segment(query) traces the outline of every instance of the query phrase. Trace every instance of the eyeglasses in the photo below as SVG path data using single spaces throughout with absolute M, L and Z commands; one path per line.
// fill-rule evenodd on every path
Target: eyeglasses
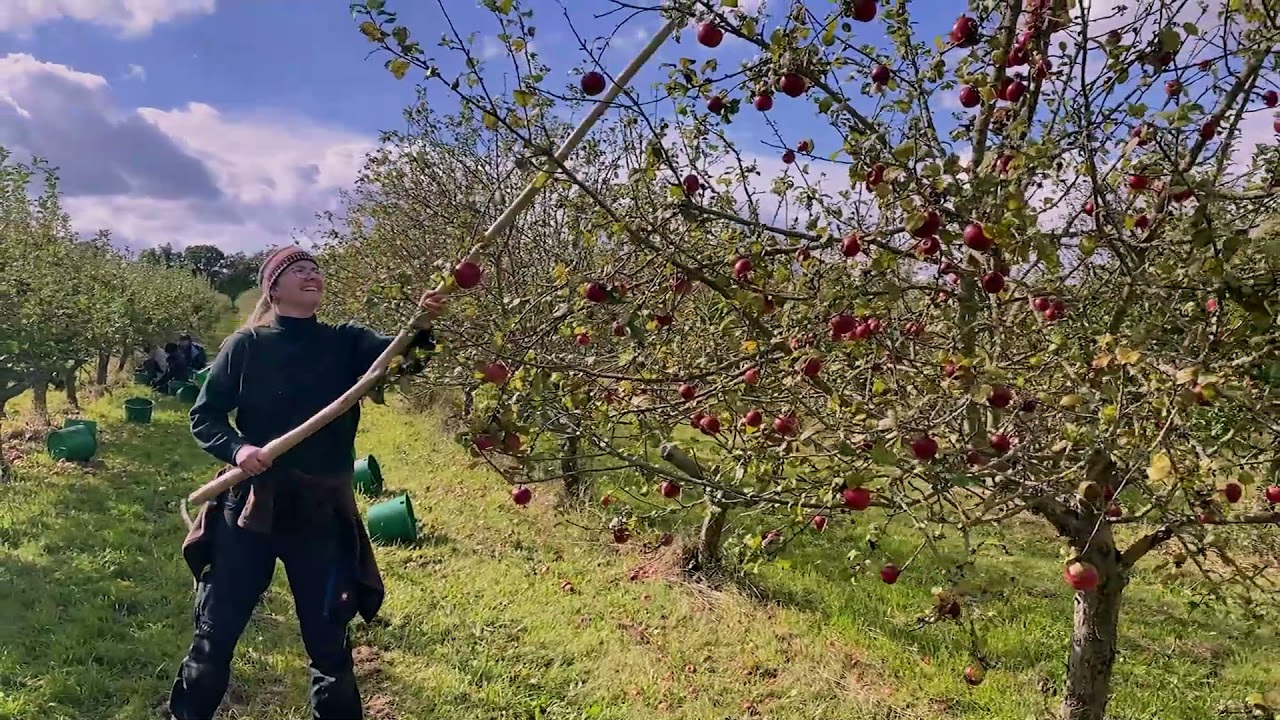
M 319 277 L 323 277 L 324 273 L 319 267 L 315 266 L 294 265 L 287 270 L 288 273 L 297 277 L 305 277 L 313 275 Z

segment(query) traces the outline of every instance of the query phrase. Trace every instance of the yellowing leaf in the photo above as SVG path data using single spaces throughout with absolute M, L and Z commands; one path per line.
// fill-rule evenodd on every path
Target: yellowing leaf
M 485 112 L 483 115 L 483 123 L 485 127 L 491 130 L 496 129 L 499 124 L 498 118 L 491 113 Z
M 372 42 L 377 42 L 381 40 L 383 36 L 382 32 L 376 23 L 369 21 L 364 21 L 359 26 L 360 32 L 368 38 Z
M 1162 451 L 1153 456 L 1150 465 L 1147 470 L 1148 479 L 1154 482 L 1161 482 L 1168 478 L 1172 471 L 1172 465 L 1171 460 L 1168 454 Z
M 1194 381 L 1198 375 L 1198 369 L 1194 367 L 1189 367 L 1178 370 L 1175 377 L 1176 382 L 1180 384 L 1185 384 Z
M 753 340 L 743 341 L 741 345 L 741 351 L 745 354 L 755 354 L 758 350 L 758 342 Z
M 389 63 L 388 68 L 396 79 L 403 79 L 405 75 L 410 67 L 410 63 L 408 61 L 401 59 L 395 59 Z
M 1124 365 L 1131 365 L 1136 363 L 1140 360 L 1142 355 L 1140 351 L 1124 347 L 1119 347 L 1116 352 L 1117 359 Z
M 1101 369 L 1107 367 L 1111 362 L 1113 358 L 1109 353 L 1103 352 L 1093 359 L 1090 366 L 1096 369 Z

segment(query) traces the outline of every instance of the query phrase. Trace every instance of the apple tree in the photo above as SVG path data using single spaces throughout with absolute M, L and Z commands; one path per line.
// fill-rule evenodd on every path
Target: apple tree
M 416 222 L 450 201 L 447 190 L 380 196 L 382 180 L 368 185 L 371 201 L 336 239 L 334 253 L 363 253 L 367 281 L 386 282 L 388 307 L 404 313 L 418 292 L 443 280 L 463 294 L 449 352 L 464 375 L 501 361 L 506 371 L 487 375 L 462 439 L 516 482 L 513 500 L 527 504 L 539 467 L 562 460 L 563 439 L 575 438 L 583 458 L 624 486 L 653 487 L 665 499 L 644 513 L 620 511 L 610 529 L 619 543 L 659 513 L 687 511 L 698 500 L 705 513 L 696 561 L 719 561 L 727 516 L 739 507 L 776 517 L 780 529 L 878 507 L 884 533 L 927 527 L 917 552 L 948 554 L 931 537 L 958 538 L 957 573 L 978 561 L 981 532 L 1023 515 L 1045 520 L 1068 551 L 1062 577 L 1077 593 L 1061 715 L 1068 720 L 1102 720 L 1110 697 L 1122 598 L 1135 567 L 1157 548 L 1174 547 L 1219 589 L 1248 600 L 1274 582 L 1274 568 L 1248 566 L 1231 553 L 1233 538 L 1280 524 L 1280 285 L 1280 156 L 1274 143 L 1280 8 L 1263 2 L 1135 2 L 1133 7 L 1054 0 L 991 0 L 944 19 L 913 16 L 909 3 L 843 2 L 610 4 L 620 16 L 678 20 L 681 26 L 646 76 L 651 90 L 625 89 L 597 128 L 619 165 L 555 156 L 566 112 L 581 117 L 611 82 L 607 37 L 585 38 L 570 21 L 583 60 L 567 84 L 537 56 L 534 12 L 516 0 L 486 0 L 507 53 L 487 61 L 439 3 L 445 33 L 430 51 L 383 1 L 354 4 L 361 33 L 387 54 L 386 68 L 397 77 L 415 76 L 495 138 L 484 141 L 511 153 L 498 174 L 545 186 L 538 211 L 572 218 L 535 246 L 576 261 L 520 265 L 528 274 L 508 297 L 491 289 L 505 256 L 500 239 L 476 266 L 424 267 L 421 254 L 394 261 L 393 243 L 430 242 L 452 266 L 479 233 L 456 224 Z M 498 209 L 476 210 L 474 183 L 464 183 L 455 203 L 491 219 Z M 910 558 L 880 567 L 885 583 L 909 569 Z M 786 534 L 778 529 L 750 547 L 764 554 Z M 445 151 L 406 141 L 392 155 Z M 980 683 L 984 669 L 978 652 L 966 679 Z M 433 241 L 402 240 L 414 232 L 438 235 Z

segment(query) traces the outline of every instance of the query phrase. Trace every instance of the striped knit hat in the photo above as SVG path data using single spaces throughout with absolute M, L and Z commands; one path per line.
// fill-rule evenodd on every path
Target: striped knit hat
M 286 246 L 273 251 L 262 264 L 259 274 L 259 286 L 264 289 L 270 289 L 287 267 L 296 262 L 304 260 L 315 262 L 315 258 L 310 253 L 298 246 Z

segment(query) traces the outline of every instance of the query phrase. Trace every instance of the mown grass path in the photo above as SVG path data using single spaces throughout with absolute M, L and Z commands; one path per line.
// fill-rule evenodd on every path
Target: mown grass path
M 1057 547 L 1034 528 L 1004 539 L 1010 555 L 985 564 L 981 593 L 965 611 L 976 615 L 996 666 L 981 687 L 969 688 L 960 677 L 968 658 L 967 631 L 955 622 L 916 629 L 943 574 L 925 561 L 888 587 L 870 572 L 851 580 L 844 553 L 862 547 L 866 519 L 836 518 L 821 540 L 807 534 L 788 548 L 787 562 L 764 570 L 752 592 L 705 590 L 674 579 L 662 557 L 644 550 L 647 534 L 622 547 L 564 521 L 587 522 L 592 514 L 558 514 L 547 491 L 525 510 L 511 504 L 502 482 L 450 444 L 435 418 L 367 405 L 357 450 L 378 457 L 388 485 L 386 497 L 408 490 L 418 511 L 423 536 L 416 545 L 378 549 L 390 595 L 381 618 L 352 626 L 369 717 L 382 720 L 675 719 L 950 718 L 1019 720 L 1050 715 L 1069 635 L 1071 596 L 1058 579 Z M 121 405 L 127 390 L 91 403 L 85 414 L 100 422 L 100 460 L 87 466 L 52 463 L 33 445 L 16 481 L 0 486 L 0 720 L 153 720 L 190 637 L 191 578 L 178 552 L 184 531 L 175 501 L 210 476 L 217 464 L 192 444 L 183 405 L 159 396 L 152 425 L 125 425 Z M 1280 686 L 1273 608 L 1255 620 L 1192 607 L 1189 588 L 1139 573 L 1124 612 L 1114 717 L 1196 720 L 1212 716 L 1219 703 Z M 276 720 L 305 717 L 305 661 L 282 570 L 239 646 L 225 717 Z

